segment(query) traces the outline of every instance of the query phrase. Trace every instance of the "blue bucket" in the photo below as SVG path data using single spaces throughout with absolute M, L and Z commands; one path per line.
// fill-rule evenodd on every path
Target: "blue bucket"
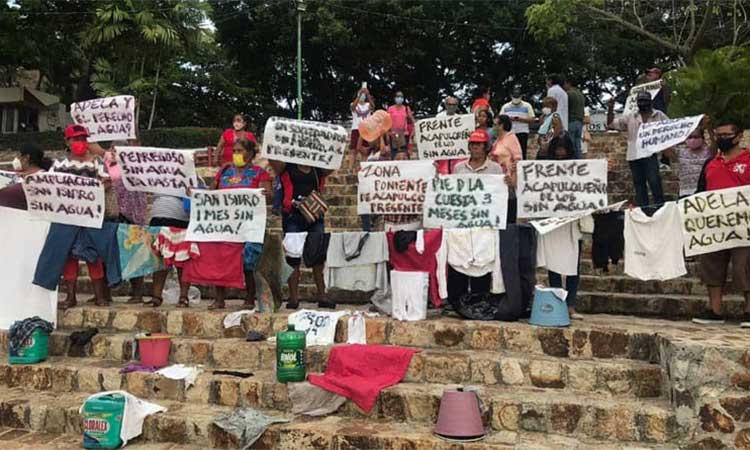
M 541 286 L 536 286 L 535 291 L 531 314 L 529 323 L 533 325 L 548 327 L 565 327 L 570 325 L 570 319 L 565 298 L 567 294 L 565 290 L 558 288 L 545 288 Z

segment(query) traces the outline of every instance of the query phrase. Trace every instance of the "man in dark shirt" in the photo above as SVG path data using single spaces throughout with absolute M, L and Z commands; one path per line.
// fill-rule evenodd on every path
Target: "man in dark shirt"
M 574 144 L 575 152 L 575 157 L 578 159 L 582 157 L 581 147 L 582 143 L 583 122 L 585 113 L 585 99 L 574 80 L 567 78 L 564 84 L 564 88 L 568 95 L 568 132 Z

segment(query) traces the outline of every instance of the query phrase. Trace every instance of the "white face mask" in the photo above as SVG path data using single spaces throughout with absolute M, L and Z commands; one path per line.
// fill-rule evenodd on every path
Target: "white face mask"
M 17 156 L 12 162 L 12 164 L 13 170 L 17 171 L 21 171 L 23 168 L 22 164 L 19 158 Z
M 521 98 L 519 97 L 512 97 L 512 103 L 517 105 L 518 104 L 521 102 Z
M 551 108 L 547 107 L 543 107 L 545 108 L 542 108 L 542 113 L 545 115 L 550 115 L 552 112 Z

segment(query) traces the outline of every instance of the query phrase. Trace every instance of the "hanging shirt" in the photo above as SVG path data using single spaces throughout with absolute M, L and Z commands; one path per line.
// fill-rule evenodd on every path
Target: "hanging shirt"
M 447 286 L 446 263 L 458 272 L 471 277 L 480 277 L 488 273 L 492 273 L 492 280 L 491 293 L 496 294 L 504 293 L 505 289 L 499 253 L 499 231 L 490 229 L 450 229 L 443 232 L 443 242 L 436 256 L 438 265 L 438 281 L 441 298 L 448 298 Z
M 364 232 L 347 232 L 345 233 L 332 233 L 329 242 L 324 273 L 326 287 L 347 290 L 368 291 L 385 289 L 389 286 L 387 263 L 389 259 L 389 253 L 388 244 L 385 233 L 381 232 L 368 233 Z
M 285 233 L 282 244 L 284 249 L 286 256 L 290 258 L 300 258 L 302 257 L 307 236 L 308 232 L 302 232 L 298 233 Z
M 624 270 L 627 275 L 642 280 L 666 280 L 679 277 L 687 273 L 683 255 L 682 229 L 677 202 L 668 202 L 650 218 L 639 208 L 625 212 L 624 235 L 625 241 Z
M 427 272 L 429 276 L 430 297 L 434 306 L 439 307 L 442 303 L 439 289 L 438 278 L 439 267 L 436 256 L 442 244 L 443 234 L 443 229 L 413 231 L 416 239 L 404 245 L 399 242 L 401 237 L 406 237 L 409 232 L 391 232 L 387 233 L 389 249 L 389 261 L 395 270 L 403 272 Z M 443 271 L 442 278 L 445 279 L 445 265 L 442 266 Z
M 550 271 L 563 275 L 572 276 L 578 275 L 579 270 L 579 242 L 582 238 L 582 234 L 579 227 L 578 221 L 574 221 L 544 234 L 538 236 L 537 249 L 537 267 L 545 267 Z
M 427 317 L 427 309 L 429 278 L 429 274 L 425 272 L 404 272 L 393 270 L 391 273 L 392 311 L 392 318 L 403 321 L 412 321 L 425 320 Z

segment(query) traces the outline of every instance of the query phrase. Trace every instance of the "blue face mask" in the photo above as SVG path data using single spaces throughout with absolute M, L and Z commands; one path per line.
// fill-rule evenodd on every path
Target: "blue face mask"
M 364 102 L 367 98 L 365 94 L 360 94 L 359 99 Z
M 395 99 L 396 104 L 400 105 L 403 104 L 404 100 L 404 98 L 399 96 L 398 95 Z

